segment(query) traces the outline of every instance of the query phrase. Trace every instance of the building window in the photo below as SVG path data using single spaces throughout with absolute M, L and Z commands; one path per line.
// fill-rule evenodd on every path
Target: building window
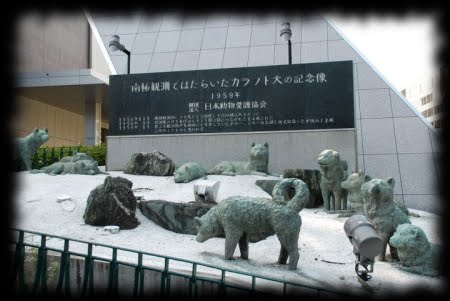
M 422 97 L 421 100 L 421 102 L 422 106 L 426 104 L 426 97 Z
M 422 110 L 422 115 L 425 117 L 427 117 L 427 110 L 423 111 Z
M 434 107 L 434 114 L 438 114 L 442 112 L 442 104 L 440 104 Z
M 422 105 L 424 105 L 431 102 L 432 100 L 432 94 L 429 94 L 429 95 L 422 97 L 421 100 Z
M 406 89 L 403 89 L 401 92 L 401 93 L 405 98 L 406 96 Z
M 440 128 L 441 126 L 441 120 L 439 119 L 440 120 L 436 120 L 434 123 L 434 127 L 436 128 Z
M 427 117 L 433 116 L 433 108 L 429 108 L 427 111 L 427 115 L 429 115 Z

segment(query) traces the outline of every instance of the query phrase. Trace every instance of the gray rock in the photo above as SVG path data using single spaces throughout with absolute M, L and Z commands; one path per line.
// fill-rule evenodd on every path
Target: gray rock
M 255 184 L 261 188 L 267 193 L 270 195 L 272 195 L 273 187 L 274 189 L 275 185 L 281 180 L 272 180 L 258 179 L 260 180 L 256 180 Z
M 138 226 L 139 222 L 135 216 L 137 202 L 132 190 L 132 182 L 125 178 L 119 177 L 113 177 L 107 176 L 103 184 L 99 185 L 95 189 L 91 191 L 87 201 L 87 205 L 83 217 L 86 224 L 97 226 L 103 226 L 114 225 L 118 226 L 122 229 L 132 229 Z
M 173 176 L 175 169 L 175 165 L 173 161 L 168 157 L 164 154 L 158 151 L 154 151 L 150 153 L 141 152 L 132 154 L 130 159 L 127 163 L 124 171 L 123 172 L 127 174 L 141 175 L 162 176 Z
M 211 203 L 196 202 L 188 203 L 177 203 L 160 200 L 150 200 L 148 201 L 141 201 L 139 204 L 139 208 L 143 214 L 145 216 L 153 222 L 167 230 L 178 233 L 195 235 L 197 234 L 197 230 L 193 221 L 194 217 L 201 217 L 217 204 Z

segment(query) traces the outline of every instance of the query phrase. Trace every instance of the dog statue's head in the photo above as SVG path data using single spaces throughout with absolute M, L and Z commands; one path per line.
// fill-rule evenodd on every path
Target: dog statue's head
M 425 254 L 429 251 L 431 247 L 429 242 L 423 230 L 419 227 L 415 225 L 411 224 L 402 224 L 397 227 L 396 231 L 392 237 L 391 237 L 389 242 L 393 247 L 397 248 L 398 254 L 402 264 L 407 266 L 416 265 L 420 263 Z

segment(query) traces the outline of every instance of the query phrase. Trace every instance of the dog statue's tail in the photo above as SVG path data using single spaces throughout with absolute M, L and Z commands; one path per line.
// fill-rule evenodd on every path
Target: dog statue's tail
M 309 190 L 306 184 L 302 180 L 295 178 L 286 178 L 281 180 L 277 183 L 273 189 L 272 193 L 272 197 L 273 201 L 279 204 L 287 205 L 297 212 L 300 212 L 305 206 L 309 199 Z

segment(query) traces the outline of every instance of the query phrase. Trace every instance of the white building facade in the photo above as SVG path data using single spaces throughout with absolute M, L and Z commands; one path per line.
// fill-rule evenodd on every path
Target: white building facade
M 443 107 L 439 86 L 440 79 L 438 73 L 435 76 L 424 78 L 418 81 L 406 88 L 401 91 L 402 95 L 412 103 L 417 109 L 431 124 L 434 128 L 438 129 L 442 128 L 443 118 Z

